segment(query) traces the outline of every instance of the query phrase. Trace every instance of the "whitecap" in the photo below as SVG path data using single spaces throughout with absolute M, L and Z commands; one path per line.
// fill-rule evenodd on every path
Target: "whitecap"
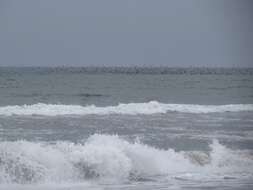
M 39 103 L 31 105 L 13 105 L 0 107 L 0 115 L 4 116 L 21 115 L 36 115 L 49 116 L 72 115 L 90 115 L 92 114 L 99 115 L 122 114 L 133 115 L 144 114 L 142 115 L 160 114 L 164 114 L 170 112 L 195 113 L 193 114 L 204 113 L 211 113 L 234 112 L 249 111 L 253 111 L 253 104 L 240 104 L 218 105 L 206 105 L 184 104 L 170 104 L 162 103 L 155 101 L 151 101 L 146 103 L 132 103 L 124 104 L 122 103 L 115 106 L 110 106 L 100 107 L 93 105 L 82 106 L 78 105 L 49 104 Z

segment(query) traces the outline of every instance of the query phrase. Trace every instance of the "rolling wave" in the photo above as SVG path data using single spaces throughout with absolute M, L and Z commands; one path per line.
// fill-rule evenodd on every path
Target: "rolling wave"
M 0 115 L 4 116 L 21 115 L 40 115 L 47 116 L 70 115 L 88 115 L 92 114 L 99 115 L 122 114 L 135 115 L 141 114 L 145 115 L 156 114 L 164 114 L 168 112 L 172 112 L 193 113 L 197 114 L 200 113 L 211 113 L 234 112 L 249 111 L 253 111 L 253 104 L 240 104 L 218 105 L 205 105 L 183 104 L 170 104 L 162 103 L 155 101 L 151 101 L 146 103 L 137 103 L 119 104 L 115 106 L 98 107 L 94 105 L 86 105 L 88 106 L 73 105 L 49 104 L 39 103 L 31 105 L 22 105 L 6 106 L 0 107 Z
M 154 176 L 172 176 L 180 178 L 189 176 L 189 174 L 199 174 L 199 176 L 211 176 L 217 174 L 224 176 L 231 174 L 236 175 L 252 175 L 252 171 L 253 161 L 252 157 L 248 157 L 241 152 L 231 150 L 222 145 L 217 140 L 210 144 L 210 152 L 177 152 L 172 149 L 165 150 L 156 148 L 137 142 L 131 143 L 115 135 L 100 135 L 96 134 L 89 137 L 84 143 L 76 144 L 70 142 L 62 141 L 52 144 L 40 142 L 18 141 L 9 142 L 11 141 L 0 142 L 0 183 L 12 183 L 25 184 L 51 182 L 76 182 L 85 181 L 89 179 L 110 179 L 118 181 L 123 180 L 139 180 Z

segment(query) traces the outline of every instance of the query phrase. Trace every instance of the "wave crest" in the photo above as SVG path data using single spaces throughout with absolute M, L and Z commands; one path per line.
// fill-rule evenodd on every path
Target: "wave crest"
M 242 152 L 233 151 L 220 144 L 217 140 L 210 145 L 211 152 L 177 152 L 172 149 L 165 150 L 156 148 L 137 142 L 131 143 L 115 135 L 101 135 L 95 134 L 82 144 L 76 144 L 69 142 L 59 142 L 52 144 L 37 142 L 20 141 L 10 142 L 0 142 L 0 183 L 31 183 L 81 181 L 91 178 L 122 180 L 133 180 L 144 179 L 152 176 L 185 175 L 197 173 L 203 176 L 211 175 L 215 173 L 224 174 L 248 173 L 252 175 L 253 159 L 244 155 Z
M 21 105 L 8 106 L 0 107 L 0 115 L 6 116 L 19 115 L 40 115 L 47 116 L 70 115 L 87 115 L 94 114 L 99 115 L 120 114 L 124 114 L 133 115 L 142 114 L 146 115 L 155 114 L 163 114 L 169 112 L 197 113 L 213 113 L 230 112 L 253 111 L 253 104 L 240 104 L 218 105 L 205 105 L 183 104 L 170 104 L 160 103 L 156 101 L 152 101 L 145 103 L 137 103 L 119 104 L 115 106 L 98 107 L 94 105 L 83 106 L 77 105 L 69 105 L 53 104 L 49 104 L 39 103 L 31 105 Z

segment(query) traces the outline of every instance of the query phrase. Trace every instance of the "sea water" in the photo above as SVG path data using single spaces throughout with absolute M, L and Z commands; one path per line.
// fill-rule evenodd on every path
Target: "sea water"
M 29 189 L 51 189 L 68 190 L 91 189 L 192 189 L 253 189 L 253 69 L 225 69 L 191 68 L 187 69 L 167 68 L 0 68 L 0 189 Z

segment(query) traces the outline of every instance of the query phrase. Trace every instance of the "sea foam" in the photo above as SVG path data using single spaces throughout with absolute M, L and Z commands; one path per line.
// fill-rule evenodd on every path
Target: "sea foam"
M 231 150 L 222 145 L 217 140 L 210 144 L 210 152 L 177 152 L 172 149 L 160 149 L 137 142 L 129 142 L 116 135 L 102 135 L 96 134 L 91 136 L 83 143 L 77 144 L 65 141 L 61 141 L 54 143 L 19 141 L 9 142 L 11 141 L 0 142 L 0 184 L 10 183 L 27 184 L 41 183 L 78 182 L 86 181 L 89 179 L 98 179 L 117 181 L 147 179 L 153 176 L 171 176 L 176 177 L 178 176 L 199 174 L 199 176 L 213 176 L 230 174 L 235 175 L 239 173 L 239 177 L 242 175 L 252 175 L 253 163 L 253 159 L 242 153 Z
M 151 101 L 146 103 L 132 103 L 124 104 L 122 103 L 115 106 L 97 107 L 99 106 L 91 105 L 84 106 L 76 105 L 48 104 L 40 103 L 30 105 L 16 105 L 6 106 L 0 107 L 0 115 L 6 116 L 19 115 L 40 115 L 47 116 L 70 115 L 86 115 L 93 114 L 98 115 L 121 114 L 135 115 L 140 114 L 148 115 L 153 114 L 163 114 L 168 112 L 172 112 L 195 113 L 195 114 L 202 113 L 213 113 L 230 112 L 253 111 L 253 104 L 240 104 L 218 105 L 206 105 L 184 104 L 170 104 L 162 103 L 155 101 Z

